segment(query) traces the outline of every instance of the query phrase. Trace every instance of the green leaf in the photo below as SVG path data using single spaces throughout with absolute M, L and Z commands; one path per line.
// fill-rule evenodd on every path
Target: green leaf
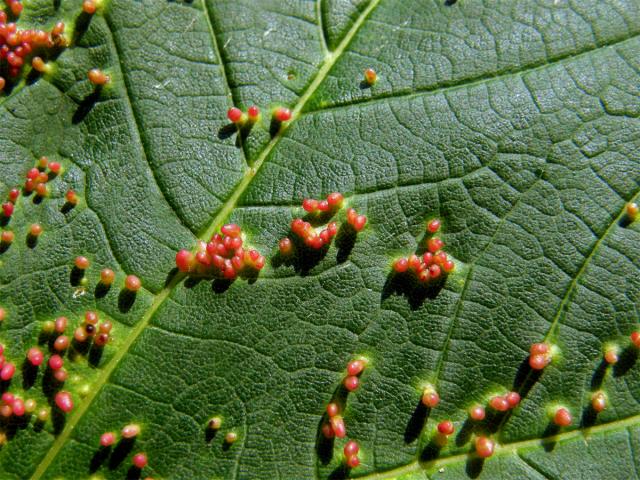
M 640 3 L 634 0 L 542 1 L 417 0 L 222 1 L 105 0 L 94 17 L 80 16 L 80 0 L 27 1 L 17 27 L 48 29 L 62 19 L 71 45 L 53 59 L 50 73 L 20 77 L 0 98 L 1 197 L 20 184 L 42 154 L 62 163 L 64 172 L 49 182 L 50 196 L 22 195 L 4 229 L 15 232 L 15 241 L 0 253 L 0 304 L 7 314 L 0 328 L 5 357 L 19 366 L 15 378 L 1 387 L 45 406 L 54 402 L 50 374 L 22 369 L 26 349 L 43 341 L 42 324 L 64 314 L 74 330 L 88 309 L 113 322 L 112 341 L 104 348 L 68 352 L 66 389 L 74 395 L 75 409 L 66 416 L 54 408 L 48 422 L 0 420 L 0 429 L 9 439 L 0 449 L 0 479 L 64 479 L 146 477 L 159 479 L 272 478 L 460 479 L 637 478 L 640 470 L 640 366 L 628 335 L 638 328 L 640 229 L 625 216 L 625 204 L 638 198 L 640 178 Z M 176 273 L 174 255 L 181 248 L 191 249 L 229 222 L 241 224 L 248 243 L 268 258 L 258 277 L 225 283 Z M 283 261 L 277 251 L 305 197 L 321 198 L 334 190 L 345 193 L 347 205 L 368 216 L 367 227 L 356 236 L 340 236 L 326 252 L 298 251 L 292 261 Z M 394 259 L 424 250 L 426 220 L 442 219 L 442 238 L 457 267 L 441 284 L 426 290 L 391 272 Z M 370 359 L 357 391 L 347 396 L 344 417 L 349 438 L 359 441 L 361 466 L 349 472 L 343 468 L 342 440 L 327 442 L 320 433 L 326 405 L 340 389 L 347 361 L 361 355 Z M 469 407 L 512 389 L 524 397 L 516 409 L 477 425 L 467 419 Z M 259 105 L 264 119 L 242 135 L 225 125 L 228 107 Z M 143 431 L 133 443 L 101 451 L 99 435 L 135 422 Z M 537 375 L 527 367 L 530 344 L 545 340 L 557 346 L 552 363 Z M 472 452 L 475 435 L 488 434 L 497 442 L 495 455 L 482 462 Z M 450 418 L 457 429 L 444 448 L 434 448 L 435 425 Z M 292 108 L 293 119 L 279 130 L 270 125 L 270 109 L 278 104 Z M 561 404 L 572 411 L 572 426 L 556 430 L 548 414 Z M 421 391 L 428 382 L 436 387 L 442 402 L 430 411 L 420 406 Z M 597 416 L 589 409 L 591 394 L 600 389 L 607 393 L 608 408 Z M 97 91 L 86 77 L 92 67 L 106 71 L 112 82 Z M 138 275 L 144 287 L 134 296 L 122 291 L 124 277 Z M 610 367 L 603 363 L 603 350 L 612 345 L 620 347 L 620 363 Z M 91 260 L 84 285 L 72 265 L 79 254 Z M 131 469 L 131 455 L 145 451 L 150 463 L 141 473 Z M 99 286 L 100 268 L 117 272 L 111 289 Z M 38 222 L 45 230 L 36 242 L 27 240 L 28 225 Z M 362 83 L 365 68 L 375 68 L 379 80 L 372 87 Z M 205 427 L 214 414 L 224 419 L 216 435 Z M 81 201 L 70 209 L 63 196 L 72 187 Z M 239 440 L 230 446 L 222 438 L 234 430 Z

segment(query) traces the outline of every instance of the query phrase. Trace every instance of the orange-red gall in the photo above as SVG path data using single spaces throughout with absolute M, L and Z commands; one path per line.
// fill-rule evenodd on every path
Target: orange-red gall
M 226 224 L 221 227 L 221 233 L 227 236 L 232 237 L 240 237 L 241 233 L 241 227 L 236 224 Z
M 346 427 L 343 418 L 339 415 L 331 417 L 329 421 L 334 434 L 338 438 L 344 438 L 346 435 Z
M 54 328 L 55 332 L 59 333 L 63 333 L 65 330 L 67 326 L 68 322 L 67 318 L 63 316 L 59 317 L 57 317 L 54 322 Z
M 565 407 L 559 407 L 555 412 L 553 417 L 553 421 L 557 426 L 564 427 L 570 426 L 573 420 L 571 414 Z
M 10 380 L 13 376 L 15 372 L 15 366 L 13 363 L 7 362 L 8 363 L 4 363 L 4 364 L 0 370 L 0 380 L 5 381 L 6 381 Z
M 116 440 L 116 436 L 114 432 L 106 432 L 101 435 L 100 440 L 100 445 L 103 447 L 108 447 L 114 444 Z
M 132 292 L 137 292 L 141 287 L 141 282 L 139 278 L 137 276 L 133 275 L 128 275 L 125 280 L 125 288 L 128 290 Z
M 68 337 L 64 335 L 60 335 L 62 336 L 58 336 L 54 342 L 53 346 L 56 351 L 60 352 L 64 351 L 69 347 L 70 341 Z
M 369 85 L 374 85 L 377 81 L 377 74 L 374 69 L 370 68 L 366 68 L 364 72 L 364 78 L 365 82 Z
M 88 336 L 86 331 L 84 327 L 78 327 L 74 332 L 74 339 L 79 343 L 84 343 L 87 339 Z
M 331 208 L 341 208 L 343 204 L 344 200 L 344 196 L 339 192 L 333 192 L 328 195 L 326 199 L 328 204 Z
M 55 401 L 56 405 L 59 409 L 65 413 L 69 413 L 73 408 L 74 405 L 72 397 L 70 393 L 65 391 L 60 391 L 55 396 Z
M 13 241 L 15 237 L 14 233 L 11 231 L 3 231 L 0 235 L 0 239 L 2 243 L 7 244 L 11 244 Z
M 24 402 L 21 398 L 16 398 L 14 401 L 12 406 L 14 415 L 19 417 L 24 416 L 25 412 L 25 407 Z
M 34 237 L 38 237 L 42 234 L 43 230 L 42 226 L 41 225 L 36 223 L 31 225 L 29 231 L 30 235 Z
M 630 334 L 630 339 L 633 344 L 636 348 L 640 348 L 640 331 L 635 331 Z
M 13 188 L 9 191 L 8 198 L 10 202 L 15 203 L 17 200 L 20 194 L 20 190 L 17 188 Z
M 429 408 L 435 408 L 439 404 L 440 398 L 437 392 L 433 388 L 429 387 L 424 390 L 421 399 L 423 405 Z
M 222 419 L 219 417 L 212 417 L 207 423 L 207 427 L 212 430 L 218 430 L 221 428 L 222 424 Z
M 106 345 L 108 343 L 109 339 L 110 338 L 108 334 L 104 333 L 99 333 L 96 337 L 94 341 L 94 345 L 98 347 L 102 347 Z
M 452 422 L 448 420 L 447 420 L 440 422 L 437 426 L 437 428 L 438 432 L 444 435 L 449 435 L 453 434 L 454 430 L 454 426 Z
M 363 360 L 359 359 L 358 360 L 354 360 L 348 363 L 347 366 L 347 373 L 350 375 L 359 375 L 364 369 L 367 363 Z
M 429 252 L 434 253 L 434 254 L 440 250 L 444 247 L 444 243 L 441 239 L 436 237 L 433 237 L 427 240 L 427 247 L 429 251 Z
M 441 223 L 439 219 L 434 219 L 430 221 L 429 221 L 427 225 L 427 230 L 431 233 L 435 233 L 440 229 Z
M 74 264 L 77 269 L 81 270 L 85 270 L 90 267 L 90 263 L 89 259 L 83 256 L 79 256 L 75 258 Z
M 455 268 L 455 263 L 451 260 L 447 259 L 443 264 L 442 267 L 445 272 L 448 273 L 452 272 Z
M 121 436 L 126 439 L 131 439 L 137 437 L 140 433 L 141 430 L 139 425 L 135 424 L 129 424 L 124 427 L 123 428 L 121 432 Z
M 495 443 L 490 439 L 484 436 L 476 437 L 475 444 L 475 450 L 479 457 L 483 458 L 487 458 L 491 456 L 494 452 L 495 447 Z
M 32 67 L 33 69 L 41 73 L 43 73 L 47 71 L 47 65 L 41 57 L 37 56 L 36 56 L 32 58 L 32 63 L 31 61 Z
M 605 350 L 604 355 L 604 359 L 606 363 L 611 365 L 616 364 L 619 360 L 618 349 L 615 347 L 610 347 Z
M 282 255 L 287 255 L 291 254 L 293 248 L 293 244 L 291 240 L 287 237 L 284 238 L 279 241 L 279 250 Z
M 500 412 L 504 412 L 509 410 L 510 406 L 508 402 L 504 396 L 493 396 L 489 402 L 489 406 L 493 409 Z
M 52 371 L 53 370 L 58 370 L 62 368 L 64 364 L 64 361 L 60 355 L 57 354 L 53 354 L 49 359 L 48 364 Z
M 111 322 L 107 321 L 103 322 L 102 322 L 99 327 L 99 332 L 101 333 L 105 333 L 107 334 L 111 332 L 113 326 Z
M 232 444 L 236 442 L 238 438 L 238 437 L 237 433 L 233 431 L 229 431 L 225 436 L 224 439 L 227 444 Z
M 63 368 L 60 369 L 56 370 L 55 370 L 53 374 L 54 377 L 56 381 L 60 383 L 64 383 L 67 379 L 68 375 L 67 371 Z
M 244 123 L 244 115 L 241 109 L 240 109 L 236 107 L 231 107 L 227 112 L 227 118 L 233 123 L 237 124 Z
M 327 414 L 330 418 L 335 416 L 338 415 L 340 410 L 338 404 L 332 402 L 328 404 L 326 408 Z
M 631 221 L 635 221 L 638 215 L 639 209 L 639 208 L 638 204 L 634 202 L 631 202 L 626 205 L 625 210 L 626 210 L 626 214 Z
M 273 115 L 274 119 L 278 121 L 279 122 L 285 122 L 290 120 L 292 115 L 292 113 L 290 109 L 283 107 L 278 107 L 274 110 Z
M 97 6 L 96 5 L 95 1 L 91 0 L 85 0 L 82 4 L 82 8 L 83 12 L 89 15 L 93 15 L 96 11 Z
M 358 232 L 362 231 L 363 230 L 365 226 L 367 221 L 367 217 L 363 215 L 357 215 L 352 224 L 353 228 Z
M 346 465 L 350 468 L 355 468 L 359 466 L 360 465 L 360 461 L 358 457 L 359 456 L 354 455 L 353 456 L 347 457 L 346 460 Z
M 107 286 L 112 284 L 115 278 L 115 274 L 114 271 L 108 268 L 106 268 L 101 270 L 100 275 L 100 281 L 103 285 Z
M 40 197 L 47 197 L 49 193 L 49 191 L 47 185 L 43 183 L 38 183 L 35 188 L 36 194 Z
M 537 370 L 541 370 L 545 368 L 549 363 L 550 359 L 547 355 L 541 354 L 537 354 L 529 356 L 529 364 L 532 369 Z
M 88 71 L 88 78 L 91 83 L 97 86 L 102 86 L 106 84 L 110 81 L 110 77 L 103 72 L 99 69 L 95 68 Z
M 4 202 L 3 204 L 2 202 L 2 207 L 3 215 L 6 217 L 11 217 L 14 211 L 14 204 L 10 202 Z
M 505 398 L 510 408 L 514 408 L 520 403 L 521 399 L 521 397 L 519 393 L 514 391 L 511 391 L 505 395 Z
M 347 390 L 351 392 L 357 390 L 359 386 L 359 378 L 356 376 L 347 376 L 344 380 L 343 382 L 344 386 Z
M 31 347 L 27 352 L 27 358 L 30 363 L 34 366 L 38 366 L 42 364 L 44 360 L 44 356 L 42 352 L 39 348 L 35 347 Z
M 0 408 L 0 416 L 6 418 L 8 418 L 12 416 L 13 412 L 12 406 L 10 405 L 2 405 Z
M 476 421 L 480 421 L 484 419 L 486 415 L 485 408 L 480 405 L 474 405 L 469 411 L 469 415 L 471 419 Z
M 147 457 L 145 453 L 136 453 L 132 458 L 132 462 L 135 467 L 139 469 L 143 469 L 147 464 L 148 462 Z
M 344 445 L 343 450 L 345 457 L 350 457 L 358 454 L 359 450 L 359 446 L 357 442 L 353 440 L 350 440 Z
M 98 323 L 99 319 L 98 315 L 96 312 L 92 311 L 86 311 L 84 316 L 84 320 L 85 324 L 88 324 L 95 325 Z
M 66 201 L 70 204 L 75 206 L 78 202 L 78 197 L 75 191 L 73 190 L 68 190 L 65 195 Z
M 549 352 L 550 348 L 548 344 L 546 343 L 535 343 L 531 345 L 530 349 L 530 353 L 531 355 L 542 354 L 546 354 Z
M 607 405 L 607 400 L 605 395 L 602 391 L 598 391 L 593 394 L 591 398 L 591 404 L 592 408 L 595 412 L 599 413 L 606 409 Z
M 177 268 L 182 272 L 189 272 L 194 265 L 195 258 L 193 253 L 185 249 L 181 249 L 183 250 L 178 251 L 175 259 Z
M 335 435 L 332 426 L 328 423 L 323 423 L 321 430 L 324 437 L 328 439 L 333 438 Z
M 302 203 L 302 208 L 306 211 L 310 213 L 316 212 L 314 211 L 318 209 L 318 200 L 309 198 L 305 198 Z
M 260 111 L 258 107 L 254 105 L 248 108 L 247 111 L 248 118 L 251 122 L 255 122 L 259 120 L 260 116 Z
M 4 90 L 4 88 L 6 84 L 6 80 L 2 77 L 0 75 L 0 91 Z

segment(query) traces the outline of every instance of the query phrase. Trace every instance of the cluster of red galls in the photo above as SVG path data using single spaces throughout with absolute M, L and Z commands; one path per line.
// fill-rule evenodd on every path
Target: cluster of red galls
M 67 42 L 63 35 L 65 26 L 61 21 L 57 23 L 49 33 L 42 30 L 18 30 L 15 22 L 8 22 L 8 17 L 6 11 L 0 11 L 0 68 L 6 61 L 6 67 L 9 77 L 15 78 L 19 76 L 27 58 L 35 52 L 56 47 L 67 47 Z M 16 0 L 10 0 L 6 2 L 15 17 L 22 12 L 22 4 Z M 32 58 L 32 67 L 39 71 L 44 70 L 44 63 L 40 57 L 36 56 Z M 4 89 L 6 82 L 5 77 L 0 77 L 0 91 Z
M 260 109 L 254 105 L 248 108 L 246 113 L 237 107 L 230 108 L 227 113 L 227 118 L 238 127 L 243 127 L 248 125 L 252 125 L 259 121 L 261 117 Z M 277 107 L 272 110 L 272 119 L 280 123 L 286 122 L 290 120 L 292 116 L 291 110 L 285 107 Z
M 294 218 L 291 224 L 291 231 L 299 237 L 307 247 L 317 250 L 329 245 L 338 232 L 338 224 L 334 221 L 328 223 L 326 227 L 318 231 L 314 228 L 310 222 L 306 221 L 302 218 Z M 343 206 L 344 200 L 344 196 L 338 192 L 334 192 L 327 195 L 326 199 L 320 200 L 308 198 L 303 200 L 302 205 L 303 209 L 311 215 L 321 215 L 326 214 L 332 216 Z M 346 217 L 347 222 L 356 232 L 360 232 L 365 226 L 367 222 L 366 216 L 358 214 L 354 208 L 348 208 Z M 279 246 L 280 253 L 283 255 L 289 255 L 293 249 L 293 242 L 287 237 L 280 241 Z
M 265 258 L 256 250 L 243 248 L 242 230 L 237 224 L 226 224 L 221 227 L 221 233 L 213 235 L 208 243 L 199 242 L 196 254 L 185 249 L 179 251 L 176 255 L 176 265 L 179 270 L 184 273 L 205 275 L 218 272 L 224 279 L 233 280 L 246 269 L 261 270 L 265 264 Z
M 332 402 L 327 405 L 326 409 L 328 421 L 323 424 L 321 428 L 323 435 L 327 438 L 344 438 L 346 435 L 346 428 L 343 417 L 340 414 L 340 407 L 336 402 Z M 359 377 L 365 369 L 367 363 L 365 359 L 358 359 L 350 361 L 347 365 L 347 374 L 343 381 L 344 387 L 350 392 L 355 391 L 359 386 Z M 345 444 L 344 449 L 345 463 L 350 468 L 354 468 L 361 464 L 358 456 L 359 448 L 358 442 L 351 440 Z
M 141 430 L 139 425 L 135 424 L 129 424 L 121 429 L 121 436 L 123 440 L 131 441 L 139 435 Z M 100 446 L 106 449 L 110 448 L 117 442 L 117 436 L 115 432 L 105 432 L 100 437 Z M 147 455 L 143 452 L 140 452 L 133 455 L 132 460 L 132 464 L 138 469 L 143 469 L 148 463 Z
M 413 254 L 406 258 L 400 258 L 395 260 L 393 264 L 394 271 L 398 273 L 405 273 L 409 272 L 413 273 L 420 282 L 425 283 L 440 278 L 443 273 L 451 273 L 455 268 L 455 264 L 442 249 L 444 248 L 445 244 L 439 237 L 432 237 L 427 240 L 427 250 L 424 254 L 420 255 Z M 434 219 L 427 224 L 427 229 L 430 233 L 434 234 L 439 231 L 441 224 L 440 220 Z

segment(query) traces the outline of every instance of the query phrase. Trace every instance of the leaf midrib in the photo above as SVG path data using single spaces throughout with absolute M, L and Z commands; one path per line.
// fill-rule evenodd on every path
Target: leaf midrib
M 31 479 L 36 480 L 42 477 L 67 441 L 76 426 L 104 386 L 119 363 L 147 326 L 155 313 L 169 296 L 177 285 L 185 278 L 185 274 L 176 274 L 166 286 L 156 295 L 152 304 L 119 348 L 112 359 L 106 364 L 91 391 L 83 400 L 66 423 L 62 432 L 56 437 L 48 451 L 32 475 Z M 354 23 L 339 45 L 331 54 L 327 55 L 323 64 L 312 81 L 309 85 L 292 110 L 292 118 L 287 129 L 298 119 L 302 110 L 317 88 L 324 80 L 333 65 L 341 56 L 366 19 L 377 6 L 381 0 L 373 0 Z M 199 237 L 203 239 L 210 238 L 214 232 L 218 230 L 234 208 L 239 198 L 244 192 L 271 152 L 286 132 L 286 128 L 282 128 L 270 141 L 264 148 L 255 161 L 252 168 L 247 168 L 240 182 L 234 187 L 233 192 L 214 218 L 210 225 Z M 207 20 L 211 29 L 212 41 L 217 50 L 217 44 L 206 6 L 202 0 Z M 224 69 L 221 61 L 221 69 Z

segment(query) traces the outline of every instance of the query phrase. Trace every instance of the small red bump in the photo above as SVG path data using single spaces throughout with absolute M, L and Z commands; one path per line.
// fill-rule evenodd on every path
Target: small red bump
M 13 404 L 13 403 L 15 399 L 15 395 L 9 392 L 4 392 L 2 395 L 1 399 L 3 403 L 9 405 Z
M 633 221 L 636 219 L 640 208 L 639 207 L 637 203 L 631 202 L 626 205 L 626 213 L 630 220 Z
M 358 232 L 362 231 L 365 226 L 367 221 L 367 217 L 363 215 L 357 215 L 352 224 L 353 228 Z
M 325 212 L 329 211 L 331 207 L 330 206 L 327 200 L 322 200 L 318 202 L 318 206 L 317 207 L 319 211 Z
M 318 207 L 318 200 L 309 198 L 305 198 L 302 203 L 302 206 L 304 210 L 310 213 L 312 213 L 316 211 Z
M 175 259 L 177 268 L 183 272 L 188 272 L 192 268 L 194 261 L 194 257 L 193 253 L 185 249 L 181 249 L 176 255 Z
M 427 247 L 430 252 L 435 254 L 437 252 L 444 247 L 444 242 L 440 239 L 436 237 L 433 237 L 427 240 Z
M 82 256 L 78 256 L 77 258 L 76 256 L 74 263 L 76 268 L 80 270 L 85 270 L 90 266 L 90 262 L 87 257 Z
M 330 423 L 333 430 L 334 434 L 337 438 L 344 438 L 346 435 L 346 429 L 343 418 L 339 415 L 330 418 Z
M 42 364 L 44 360 L 44 356 L 42 352 L 39 348 L 35 347 L 33 347 L 28 350 L 27 354 L 27 358 L 32 365 L 36 367 Z
M 76 205 L 78 202 L 78 198 L 76 192 L 73 190 L 68 190 L 66 193 L 65 197 L 67 202 L 72 205 Z
M 138 469 L 142 469 L 146 466 L 148 461 L 145 453 L 138 453 L 133 456 L 132 461 L 133 465 Z
M 549 363 L 549 359 L 547 355 L 538 354 L 530 356 L 529 360 L 529 364 L 532 369 L 537 370 L 541 370 L 545 368 Z
M 328 404 L 326 408 L 327 414 L 329 417 L 333 417 L 339 414 L 339 406 L 335 403 L 332 402 Z
M 455 263 L 451 260 L 446 260 L 443 264 L 442 266 L 444 271 L 447 273 L 448 273 L 452 272 L 455 268 Z
M 439 277 L 441 274 L 441 268 L 437 265 L 434 264 L 429 267 L 429 276 L 434 279 Z
M 65 350 L 69 347 L 70 341 L 68 337 L 64 335 L 59 336 L 55 339 L 53 346 L 55 350 L 61 352 Z
M 344 446 L 343 451 L 346 458 L 350 457 L 358 454 L 359 450 L 359 446 L 357 442 L 353 440 L 349 440 Z
M 88 73 L 88 78 L 91 83 L 97 86 L 101 86 L 106 84 L 110 81 L 110 77 L 100 70 L 96 68 L 97 69 L 91 69 Z
M 14 233 L 11 231 L 3 231 L 0 235 L 0 239 L 2 243 L 7 244 L 11 244 L 13 241 L 15 237 Z
M 18 188 L 14 188 L 10 190 L 8 196 L 9 200 L 14 203 L 16 202 L 20 194 L 20 190 Z
M 338 230 L 338 226 L 337 222 L 333 221 L 327 225 L 327 230 L 332 238 L 334 236 L 337 234 Z
M 108 268 L 106 268 L 100 271 L 100 281 L 103 285 L 107 286 L 112 284 L 115 278 L 115 274 L 114 271 Z
M 606 397 L 603 392 L 599 391 L 600 392 L 596 392 L 592 395 L 591 402 L 591 406 L 595 412 L 599 413 L 606 409 L 607 403 Z
M 559 407 L 556 411 L 554 415 L 553 420 L 555 424 L 561 427 L 566 427 L 572 424 L 572 416 L 570 412 L 564 407 Z
M 287 255 L 291 254 L 293 247 L 292 241 L 287 237 L 284 238 L 279 241 L 279 250 L 282 255 Z
M 640 333 L 639 331 L 635 331 L 631 333 L 630 338 L 632 342 L 636 348 L 640 348 Z
M 13 411 L 13 415 L 21 417 L 25 414 L 25 405 L 23 400 L 19 398 L 16 398 L 13 403 L 12 407 Z
M 125 280 L 125 288 L 128 290 L 132 292 L 137 292 L 141 287 L 141 282 L 139 278 L 137 276 L 133 275 L 128 275 Z
M 74 332 L 74 338 L 78 343 L 82 343 L 86 341 L 87 339 L 87 333 L 84 327 L 78 327 Z
M 92 0 L 84 0 L 82 4 L 82 8 L 83 12 L 89 15 L 93 15 L 96 11 L 97 5 L 96 7 L 96 3 Z
M 84 317 L 84 322 L 87 324 L 95 325 L 98 323 L 99 319 L 98 315 L 96 312 L 92 311 L 86 311 Z
M 227 111 L 227 116 L 230 121 L 234 123 L 240 123 L 242 119 L 243 115 L 243 111 L 236 107 L 232 107 Z
M 341 208 L 343 204 L 344 198 L 344 196 L 339 192 L 332 192 L 334 193 L 330 193 L 327 197 L 327 201 L 330 207 L 333 208 Z
M 423 392 L 421 399 L 423 405 L 429 408 L 435 408 L 439 404 L 440 398 L 437 392 L 432 388 L 426 388 Z
M 42 226 L 36 223 L 31 225 L 30 228 L 29 232 L 31 236 L 36 237 L 40 236 L 42 234 L 43 230 Z
M 479 405 L 475 405 L 470 409 L 469 414 L 470 418 L 476 421 L 480 421 L 484 419 L 486 414 L 485 411 L 484 407 L 483 407 Z
M 63 359 L 60 355 L 56 354 L 53 354 L 49 359 L 48 363 L 49 367 L 53 370 L 58 370 L 62 368 L 64 364 L 64 360 Z
M 508 402 L 504 396 L 496 396 L 492 398 L 491 397 L 489 404 L 493 409 L 500 412 L 504 412 L 508 410 L 509 410 L 510 406 Z
M 374 85 L 377 81 L 377 74 L 374 69 L 370 68 L 367 68 L 364 72 L 364 76 L 365 82 L 369 85 Z
M 488 458 L 494 453 L 495 445 L 493 441 L 486 437 L 481 436 L 476 439 L 475 444 L 476 453 L 482 458 Z
M 290 120 L 292 115 L 292 113 L 290 109 L 283 107 L 278 107 L 274 110 L 273 117 L 279 122 L 285 122 Z
M 619 360 L 618 349 L 614 347 L 607 349 L 604 354 L 604 358 L 605 362 L 611 365 L 616 364 Z
M 130 439 L 135 437 L 140 434 L 140 429 L 139 425 L 135 424 L 129 424 L 124 427 L 123 428 L 121 432 L 122 437 L 126 439 Z
M 427 223 L 427 230 L 431 233 L 435 233 L 440 229 L 441 223 L 439 219 L 434 219 Z
M 354 360 L 348 363 L 347 366 L 347 373 L 350 375 L 357 375 L 361 373 L 364 369 L 366 365 L 366 362 L 362 360 L 358 359 L 359 360 Z
M 356 376 L 348 376 L 344 379 L 343 383 L 346 389 L 351 392 L 356 391 L 359 386 L 359 378 Z
M 3 216 L 7 217 L 11 217 L 14 211 L 14 204 L 10 202 L 4 202 L 6 203 L 2 203 Z
M 114 444 L 116 440 L 116 437 L 114 432 L 106 432 L 101 435 L 100 440 L 100 445 L 103 447 L 108 447 Z
M 58 162 L 53 162 L 53 161 L 48 163 L 48 167 L 51 172 L 55 174 L 56 174 L 60 173 L 61 169 L 61 164 Z
M 520 402 L 521 401 L 521 397 L 519 393 L 514 391 L 510 391 L 512 392 L 507 393 L 505 397 L 506 400 L 511 408 L 515 408 Z
M 247 111 L 249 119 L 254 122 L 258 120 L 260 115 L 260 111 L 258 107 L 254 105 L 255 106 L 250 106 Z
M 60 383 L 64 383 L 66 380 L 68 376 L 67 371 L 63 368 L 54 371 L 53 375 L 56 380 Z
M 549 345 L 546 343 L 535 343 L 531 345 L 530 350 L 530 354 L 532 355 L 541 354 L 545 354 L 549 352 Z
M 241 229 L 238 225 L 234 224 L 226 224 L 221 227 L 221 232 L 225 235 L 232 237 L 239 237 L 241 234 Z
M 355 468 L 359 466 L 360 465 L 360 461 L 357 455 L 352 455 L 354 456 L 351 456 L 346 459 L 346 463 L 349 468 Z
M 324 242 L 320 236 L 316 236 L 309 239 L 308 244 L 311 248 L 315 249 L 319 249 L 323 247 L 324 246 Z
M 334 437 L 335 435 L 332 426 L 328 423 L 324 423 L 321 428 L 321 430 L 325 438 L 329 439 Z
M 0 380 L 5 381 L 6 381 L 10 380 L 13 376 L 15 372 L 15 365 L 12 363 L 8 362 L 4 364 L 0 370 Z
M 4 406 L 0 407 L 0 416 L 7 418 L 12 416 L 13 412 L 12 406 L 10 405 L 2 405 Z
M 405 258 L 399 258 L 394 262 L 393 267 L 396 272 L 401 273 L 406 272 L 409 267 L 409 261 Z
M 440 422 L 437 427 L 438 430 L 441 434 L 445 435 L 449 435 L 453 434 L 454 430 L 454 426 L 452 422 L 448 420 L 447 420 Z
M 58 408 L 65 413 L 69 413 L 73 408 L 73 401 L 72 397 L 70 393 L 65 391 L 61 391 L 56 394 L 55 398 L 55 402 Z

